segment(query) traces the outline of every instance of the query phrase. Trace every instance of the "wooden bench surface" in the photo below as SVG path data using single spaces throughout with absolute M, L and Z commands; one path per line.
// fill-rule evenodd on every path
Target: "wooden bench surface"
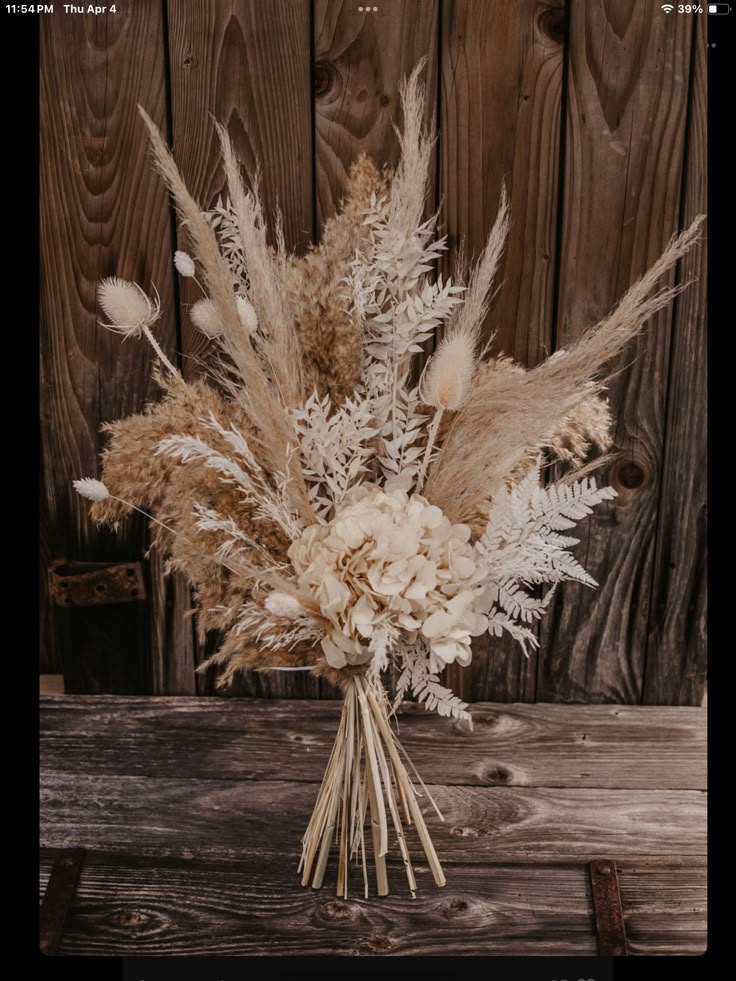
M 618 871 L 629 954 L 699 954 L 706 948 L 705 709 L 684 707 L 476 703 L 473 707 L 474 731 L 409 704 L 399 715 L 401 741 L 434 795 L 446 821 L 429 817 L 430 830 L 447 876 L 447 887 L 437 890 L 425 865 L 417 865 L 418 895 L 412 901 L 398 862 L 390 869 L 391 896 L 363 900 L 361 874 L 354 874 L 354 893 L 346 901 L 335 898 L 336 861 L 331 861 L 323 890 L 302 889 L 296 871 L 301 841 L 335 734 L 340 707 L 336 702 L 117 696 L 49 696 L 41 699 L 41 890 L 43 894 L 55 856 L 64 849 L 85 848 L 83 864 L 58 950 L 59 954 L 597 954 L 598 944 L 589 862 L 612 859 Z

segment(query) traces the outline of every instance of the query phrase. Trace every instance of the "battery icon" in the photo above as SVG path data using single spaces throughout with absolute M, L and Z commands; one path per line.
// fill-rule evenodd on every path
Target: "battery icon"
M 726 14 L 730 13 L 731 9 L 730 5 L 727 3 L 713 3 L 708 5 L 708 14 Z

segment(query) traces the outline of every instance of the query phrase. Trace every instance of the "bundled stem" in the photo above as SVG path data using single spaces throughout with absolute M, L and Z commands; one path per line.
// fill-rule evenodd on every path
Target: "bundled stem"
M 395 834 L 410 890 L 414 897 L 417 886 L 405 832 L 407 826 L 414 824 L 437 886 L 444 886 L 446 880 L 418 803 L 418 793 L 401 759 L 402 749 L 389 725 L 387 700 L 381 684 L 357 673 L 347 683 L 339 728 L 327 768 L 303 842 L 302 858 L 299 867 L 302 872 L 302 885 L 320 889 L 323 883 L 331 846 L 336 841 L 338 849 L 337 895 L 347 899 L 349 863 L 361 856 L 365 898 L 369 897 L 365 842 L 365 821 L 369 814 L 378 896 L 389 894 L 386 858 L 389 847 L 389 819 Z M 439 815 L 437 806 L 422 783 L 425 792 Z

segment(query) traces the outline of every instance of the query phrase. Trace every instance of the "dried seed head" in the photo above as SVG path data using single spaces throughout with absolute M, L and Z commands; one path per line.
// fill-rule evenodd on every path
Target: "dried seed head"
M 213 338 L 222 334 L 222 328 L 220 323 L 220 319 L 215 306 L 210 299 L 204 298 L 199 300 L 191 307 L 190 314 L 192 322 L 203 334 L 209 338 Z

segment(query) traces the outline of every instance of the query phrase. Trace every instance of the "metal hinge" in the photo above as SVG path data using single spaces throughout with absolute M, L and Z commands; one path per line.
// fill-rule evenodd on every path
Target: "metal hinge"
M 64 560 L 56 560 L 49 569 L 49 590 L 57 605 L 67 607 L 82 607 L 140 601 L 146 598 L 145 582 L 141 562 L 116 563 L 84 562 L 71 562 Z
M 62 851 L 55 858 L 41 905 L 40 916 L 40 950 L 48 957 L 56 954 L 62 937 L 66 920 L 75 892 L 85 853 L 81 847 Z
M 624 956 L 628 953 L 618 877 L 615 862 L 606 859 L 590 862 L 590 870 L 592 893 L 595 912 L 598 950 L 600 956 Z

